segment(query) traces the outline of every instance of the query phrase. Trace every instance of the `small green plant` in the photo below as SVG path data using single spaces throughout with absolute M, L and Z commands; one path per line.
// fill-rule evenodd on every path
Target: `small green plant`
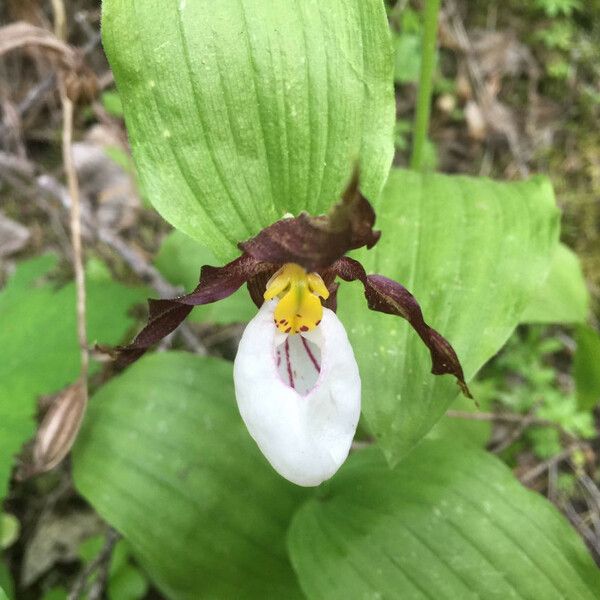
M 561 433 L 578 438 L 592 438 L 595 434 L 592 411 L 578 408 L 575 386 L 570 375 L 560 370 L 569 356 L 565 342 L 545 326 L 526 326 L 514 334 L 498 357 L 486 368 L 483 381 L 493 381 L 494 385 L 488 388 L 491 398 L 507 409 L 525 415 L 534 415 L 540 419 L 548 421 L 548 425 L 531 427 L 526 430 L 524 436 L 538 457 L 545 458 L 557 454 L 562 448 Z
M 582 8 L 582 4 L 580 0 L 535 0 L 535 6 L 541 11 L 549 17 L 565 16 L 569 17 L 575 12 Z
M 534 35 L 534 39 L 542 43 L 547 49 L 556 49 L 566 51 L 570 49 L 573 39 L 574 29 L 570 21 L 559 20 L 553 22 L 548 26 L 537 30 Z

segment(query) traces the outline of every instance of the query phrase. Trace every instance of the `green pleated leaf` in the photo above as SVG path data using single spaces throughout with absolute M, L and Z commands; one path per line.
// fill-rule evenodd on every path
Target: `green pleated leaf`
M 355 161 L 360 157 L 364 192 L 370 197 L 378 196 L 392 161 L 395 104 L 393 94 L 393 56 L 383 0 L 330 0 L 325 4 L 317 0 L 239 0 L 218 3 L 211 0 L 104 0 L 103 5 L 103 43 L 116 79 L 142 188 L 160 213 L 172 224 L 211 249 L 220 259 L 233 258 L 236 243 L 253 235 L 288 212 L 322 213 L 341 195 Z
M 542 287 L 538 290 L 522 317 L 523 322 L 530 323 L 583 323 L 587 317 L 589 301 L 589 295 L 579 259 L 573 251 L 563 244 L 559 244 L 554 255 L 548 276 Z
M 367 271 L 383 274 L 404 284 L 419 300 L 427 322 L 449 340 L 456 350 L 468 379 L 500 349 L 518 323 L 534 292 L 546 278 L 558 233 L 558 213 L 550 184 L 543 178 L 514 183 L 497 183 L 487 179 L 429 174 L 425 176 L 410 171 L 393 170 L 377 208 L 377 227 L 382 230 L 381 240 L 373 250 L 356 253 Z M 457 394 L 457 386 L 451 376 L 432 376 L 429 352 L 403 319 L 368 311 L 359 284 L 341 284 L 339 296 L 339 316 L 346 325 L 359 364 L 363 386 L 363 414 L 390 461 L 396 461 L 422 438 L 445 411 Z
M 160 589 L 171 599 L 226 598 L 297 598 L 299 589 L 285 551 L 285 532 L 292 514 L 306 492 L 279 477 L 264 460 L 245 428 L 235 406 L 231 363 L 182 353 L 163 353 L 145 357 L 102 388 L 91 400 L 88 414 L 74 452 L 74 476 L 77 487 L 104 519 L 122 533 L 130 544 L 134 554 Z
M 178 231 L 174 231 L 163 240 L 158 254 L 155 259 L 155 265 L 160 271 L 172 284 L 183 287 L 184 291 L 191 291 L 198 285 L 200 270 L 203 265 L 220 266 L 220 262 L 209 249 L 199 244 L 186 235 Z M 250 298 L 246 286 L 242 286 L 239 290 L 227 298 L 216 303 L 195 307 L 188 318 L 196 322 L 209 322 L 222 324 L 247 322 L 256 314 L 257 309 Z
M 13 456 L 35 432 L 35 416 L 38 395 L 54 393 L 76 380 L 80 370 L 80 357 L 75 314 L 75 286 L 71 283 L 58 289 L 45 278 L 58 261 L 54 255 L 45 255 L 20 264 L 0 296 L 0 500 L 4 495 L 13 463 Z M 96 275 L 87 277 L 87 324 L 90 343 L 116 344 L 122 341 L 125 334 L 134 324 L 134 319 L 126 314 L 133 304 L 143 302 L 148 292 L 142 288 L 130 288 L 107 279 L 101 266 Z M 92 372 L 98 365 L 92 363 Z
M 0 588 L 0 600 L 8 600 L 8 598 L 4 591 Z
M 473 447 L 437 442 L 424 442 L 392 471 L 388 468 L 380 453 L 373 449 L 355 455 L 323 490 L 320 498 L 310 500 L 297 513 L 289 530 L 288 545 L 293 564 L 307 598 L 318 600 L 380 598 L 455 600 L 506 600 L 513 597 L 525 600 L 596 599 L 600 590 L 600 573 L 580 538 L 554 506 L 541 496 L 522 487 L 504 464 L 495 457 Z

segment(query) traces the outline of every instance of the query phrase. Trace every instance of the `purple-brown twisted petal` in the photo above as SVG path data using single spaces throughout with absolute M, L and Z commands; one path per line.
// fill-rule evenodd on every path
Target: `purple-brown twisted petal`
M 373 230 L 375 215 L 373 208 L 360 192 L 358 171 L 355 171 L 352 179 L 345 192 L 341 201 L 333 207 L 327 215 L 314 217 L 304 213 L 296 217 L 279 220 L 249 240 L 238 245 L 241 250 L 257 260 L 278 264 L 289 263 L 297 263 L 310 272 L 324 270 L 350 250 L 365 246 L 370 249 L 379 240 L 380 232 Z
M 129 345 L 117 348 L 117 366 L 124 367 L 130 364 L 142 356 L 150 346 L 154 345 L 177 328 L 189 314 L 194 306 L 212 303 L 223 299 L 231 295 L 245 283 L 250 281 L 266 272 L 273 272 L 276 267 L 272 264 L 261 262 L 245 254 L 222 267 L 202 266 L 199 284 L 192 292 L 183 296 L 171 299 L 150 299 L 148 323 Z
M 455 377 L 462 392 L 466 397 L 473 398 L 465 381 L 462 367 L 456 353 L 448 341 L 425 322 L 420 306 L 414 296 L 400 284 L 382 275 L 367 275 L 362 265 L 357 261 L 348 257 L 342 257 L 335 262 L 329 270 L 344 280 L 349 281 L 359 280 L 363 285 L 369 309 L 376 311 L 399 316 L 407 320 L 423 341 L 430 351 L 432 363 L 432 373 L 436 375 L 450 374 Z

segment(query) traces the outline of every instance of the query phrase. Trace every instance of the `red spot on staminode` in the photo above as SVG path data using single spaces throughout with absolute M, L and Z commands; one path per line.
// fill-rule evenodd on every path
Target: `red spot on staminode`
M 305 332 L 309 330 L 309 329 L 306 325 L 300 327 L 300 331 Z
M 315 326 L 318 326 L 320 324 L 321 320 L 318 320 L 315 324 Z
M 291 327 L 288 327 L 285 331 L 285 333 L 289 333 L 291 331 Z
M 297 318 L 301 318 L 303 316 L 300 314 L 296 314 L 296 316 Z

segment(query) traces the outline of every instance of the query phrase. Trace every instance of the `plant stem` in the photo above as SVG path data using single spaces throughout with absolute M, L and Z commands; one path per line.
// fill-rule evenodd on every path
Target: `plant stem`
M 67 40 L 66 39 L 66 12 L 64 2 L 64 0 L 52 0 L 52 6 L 54 18 L 54 33 L 56 37 L 63 41 Z
M 89 366 L 89 348 L 87 335 L 85 274 L 82 243 L 80 195 L 78 177 L 74 166 L 72 145 L 73 137 L 74 105 L 67 92 L 67 71 L 61 70 L 59 77 L 59 89 L 62 107 L 62 153 L 69 194 L 71 198 L 70 217 L 71 242 L 72 246 L 76 294 L 76 312 L 77 334 L 80 350 L 81 371 L 80 376 L 82 388 L 84 407 L 87 403 L 87 382 Z M 67 24 L 64 0 L 52 0 L 55 34 L 61 42 L 66 43 Z
M 71 237 L 75 277 L 77 330 L 81 359 L 81 379 L 86 390 L 89 361 L 89 352 L 86 322 L 86 302 L 85 273 L 83 261 L 83 250 L 81 237 L 81 211 L 78 179 L 74 167 L 72 151 L 73 125 L 73 102 L 68 98 L 63 75 L 61 76 L 60 89 L 63 111 L 63 159 L 71 202 L 70 221 Z
M 424 0 L 424 27 L 420 74 L 417 103 L 413 135 L 413 147 L 410 167 L 416 170 L 423 170 L 423 156 L 425 144 L 427 137 L 431 106 L 432 86 L 432 81 L 435 62 L 435 55 L 437 38 L 438 16 L 440 5 L 440 0 Z

